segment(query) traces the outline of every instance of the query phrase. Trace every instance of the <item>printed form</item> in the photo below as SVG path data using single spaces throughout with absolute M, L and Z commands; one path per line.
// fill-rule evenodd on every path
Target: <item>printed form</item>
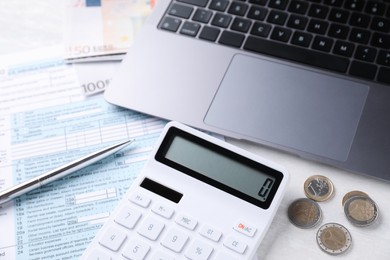
M 22 55 L 15 55 L 1 58 L 0 71 L 0 191 L 102 148 L 128 138 L 136 138 L 135 142 L 121 151 L 79 171 L 30 192 L 14 200 L 0 206 L 0 259 L 77 259 L 82 253 L 129 187 L 146 162 L 152 149 L 166 122 L 155 118 L 108 104 L 100 94 L 86 98 L 73 66 L 65 64 L 59 47 Z

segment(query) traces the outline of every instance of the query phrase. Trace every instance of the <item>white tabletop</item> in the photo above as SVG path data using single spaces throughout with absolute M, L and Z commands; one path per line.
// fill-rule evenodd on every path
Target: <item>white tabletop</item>
M 331 167 L 301 159 L 285 153 L 257 145 L 228 139 L 228 141 L 261 156 L 274 161 L 285 167 L 291 173 L 291 180 L 286 195 L 265 239 L 258 250 L 259 259 L 273 260 L 288 259 L 335 259 L 335 256 L 331 256 L 321 251 L 316 242 L 316 234 L 319 227 L 325 223 L 336 222 L 346 227 L 352 235 L 352 246 L 348 252 L 336 258 L 341 259 L 372 259 L 379 260 L 390 259 L 390 205 L 389 201 L 390 195 L 390 182 L 383 181 L 351 173 Z M 62 43 L 62 17 L 61 0 L 0 0 L 0 54 L 14 53 L 26 50 Z M 287 208 L 292 201 L 298 198 L 304 197 L 303 183 L 310 175 L 325 175 L 331 179 L 335 187 L 335 196 L 329 201 L 320 203 L 323 214 L 323 221 L 317 226 L 310 229 L 300 229 L 291 224 L 287 217 Z M 379 206 L 380 214 L 377 223 L 368 227 L 356 227 L 349 223 L 345 216 L 341 202 L 344 195 L 351 190 L 360 190 L 366 192 Z

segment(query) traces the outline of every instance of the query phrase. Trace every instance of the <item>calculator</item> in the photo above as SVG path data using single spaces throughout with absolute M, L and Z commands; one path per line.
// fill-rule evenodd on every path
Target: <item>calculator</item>
M 246 151 L 217 138 L 177 122 L 170 122 L 165 127 L 147 163 L 107 221 L 96 235 L 84 253 L 81 259 L 126 259 L 167 260 L 177 259 L 210 260 L 256 259 L 256 251 L 267 231 L 283 197 L 289 178 L 288 173 L 280 166 L 263 158 L 258 157 Z

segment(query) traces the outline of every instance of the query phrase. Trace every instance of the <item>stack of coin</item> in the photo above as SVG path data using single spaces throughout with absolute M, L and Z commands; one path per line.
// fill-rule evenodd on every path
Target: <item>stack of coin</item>
M 320 175 L 313 175 L 307 179 L 304 183 L 304 192 L 307 198 L 301 198 L 296 200 L 291 203 L 288 209 L 288 215 L 289 219 L 292 223 L 298 227 L 303 228 L 310 228 L 314 227 L 320 223 L 322 219 L 322 212 L 318 202 L 326 201 L 333 197 L 334 193 L 334 188 L 333 184 L 330 179 L 324 176 Z
M 307 198 L 320 202 L 328 200 L 333 197 L 334 193 L 334 186 L 330 179 L 324 176 L 320 175 L 315 175 L 310 177 L 305 181 L 304 186 L 304 191 Z
M 291 203 L 288 209 L 288 217 L 291 223 L 300 228 L 311 228 L 316 226 L 322 221 L 322 212 L 318 203 L 319 202 L 327 201 L 333 197 L 335 191 L 334 186 L 330 179 L 321 175 L 312 175 L 304 183 L 304 192 L 307 198 L 301 198 L 296 200 Z M 317 233 L 317 243 L 323 251 L 331 255 L 338 255 L 347 251 L 350 247 L 352 243 L 352 238 L 348 230 L 342 225 L 335 223 L 329 223 L 320 227 Z
M 352 224 L 356 226 L 363 227 L 368 226 L 374 223 L 377 219 L 379 215 L 379 210 L 377 205 L 366 193 L 359 191 L 351 191 L 346 194 L 343 198 L 342 203 L 344 207 L 344 212 L 347 218 Z

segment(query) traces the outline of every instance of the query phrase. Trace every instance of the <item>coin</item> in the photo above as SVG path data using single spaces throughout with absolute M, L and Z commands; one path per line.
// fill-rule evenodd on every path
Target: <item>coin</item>
M 329 223 L 320 227 L 317 233 L 317 243 L 322 250 L 327 253 L 331 255 L 337 255 L 341 254 L 345 252 L 349 249 L 352 244 L 352 238 L 348 230 L 343 226 L 339 224 L 335 223 Z
M 320 175 L 315 175 L 310 177 L 305 181 L 304 186 L 305 195 L 310 199 L 321 202 L 321 201 L 325 201 L 331 198 L 334 194 L 334 186 L 330 179 L 324 176 Z
M 345 194 L 342 200 L 342 204 L 344 207 L 345 202 L 352 197 L 357 196 L 364 196 L 369 197 L 365 192 L 354 190 L 356 191 L 351 191 Z
M 368 226 L 375 222 L 379 214 L 379 210 L 377 205 L 372 199 L 367 196 L 355 196 L 350 198 L 345 202 L 344 207 L 344 211 L 347 218 L 351 223 L 357 226 Z
M 296 226 L 300 228 L 310 228 L 315 226 L 321 221 L 322 217 L 322 212 L 318 203 L 314 201 L 307 198 L 301 198 L 296 200 L 291 203 L 288 209 L 288 217 L 291 222 Z

